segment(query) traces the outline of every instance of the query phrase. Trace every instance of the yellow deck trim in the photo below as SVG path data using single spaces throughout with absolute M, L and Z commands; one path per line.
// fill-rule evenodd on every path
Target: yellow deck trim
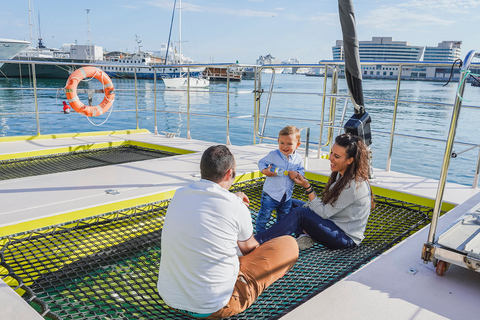
M 7 226 L 0 228 L 0 237 L 3 237 L 16 234 L 49 227 L 51 226 L 68 223 L 74 221 L 92 217 L 107 213 L 126 209 L 127 208 L 140 206 L 172 198 L 176 190 L 167 191 L 152 195 L 117 202 L 105 205 L 68 212 L 53 216 L 23 222 L 13 225 Z
M 181 154 L 188 154 L 198 152 L 193 150 L 183 149 L 161 145 L 143 142 L 128 140 L 130 141 L 126 141 L 128 145 L 132 145 L 145 148 L 163 151 Z
M 46 228 L 52 226 L 92 217 L 107 213 L 126 209 L 127 208 L 140 206 L 172 198 L 176 190 L 171 190 L 148 196 L 132 199 L 117 202 L 106 205 L 63 213 L 58 215 L 23 222 L 13 225 L 7 226 L 0 228 L 0 237 L 3 237 L 20 233 L 27 232 L 32 230 Z M 235 182 L 242 182 L 252 179 L 259 178 L 262 174 L 259 172 L 253 172 L 237 176 Z
M 125 146 L 131 145 L 141 147 L 180 154 L 185 154 L 194 153 L 195 151 L 159 145 L 148 143 L 141 142 L 135 141 L 128 140 L 124 141 L 120 141 L 108 142 L 96 143 L 63 147 L 58 148 L 46 149 L 16 153 L 0 155 L 0 161 L 5 160 L 9 160 L 26 158 L 57 154 L 88 150 L 92 150 L 112 147 Z
M 24 136 L 18 136 L 0 137 L 0 143 L 3 142 L 23 141 L 32 140 L 57 139 L 66 138 L 89 137 L 96 136 L 119 135 L 133 134 L 142 133 L 150 133 L 150 131 L 146 129 L 133 129 L 131 130 L 107 131 L 90 132 L 74 133 L 69 133 L 46 135 Z

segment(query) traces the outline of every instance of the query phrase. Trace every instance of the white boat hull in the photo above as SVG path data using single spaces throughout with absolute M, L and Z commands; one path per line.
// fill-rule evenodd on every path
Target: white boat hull
M 195 88 L 201 88 L 208 87 L 210 83 L 208 79 L 198 78 L 191 78 L 180 77 L 176 78 L 164 78 L 163 81 L 166 87 L 169 88 L 182 88 L 186 87 Z
M 5 39 L 0 39 L 0 59 L 11 59 L 15 56 L 21 51 L 29 45 L 28 41 L 15 40 Z

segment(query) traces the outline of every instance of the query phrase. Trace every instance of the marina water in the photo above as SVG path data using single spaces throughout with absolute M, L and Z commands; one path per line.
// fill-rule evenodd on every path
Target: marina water
M 391 170 L 435 179 L 439 179 L 445 146 L 443 141 L 447 139 L 457 87 L 456 81 L 447 85 L 440 82 L 414 81 L 402 81 L 399 99 L 415 103 L 399 103 L 398 107 Z M 51 79 L 37 79 L 40 134 L 45 134 L 132 129 L 137 128 L 136 115 L 138 111 L 138 128 L 155 131 L 155 97 L 153 80 L 137 80 L 137 96 L 133 79 L 113 79 L 116 96 L 112 111 L 100 117 L 90 119 L 76 113 L 64 114 L 62 110 L 65 97 L 63 90 L 66 81 Z M 192 138 L 225 144 L 227 140 L 227 106 L 228 102 L 230 142 L 235 145 L 249 145 L 253 144 L 254 84 L 253 79 L 230 83 L 228 96 L 226 82 L 212 82 L 209 88 L 190 93 L 190 132 Z M 310 127 L 312 148 L 317 148 L 320 132 L 323 78 L 289 74 L 276 74 L 264 135 L 275 137 L 283 126 L 292 124 L 301 128 Z M 455 139 L 455 151 L 459 156 L 451 159 L 448 181 L 472 186 L 479 150 L 471 146 L 480 144 L 480 88 L 467 84 Z M 375 168 L 386 169 L 394 108 L 396 80 L 363 80 L 366 111 L 371 115 L 373 164 Z M 10 79 L 0 78 L 0 136 L 37 135 L 37 126 L 33 90 L 18 90 L 32 86 L 29 79 Z M 178 90 L 166 90 L 162 82 L 157 80 L 156 104 L 158 132 L 176 133 L 181 137 L 187 138 L 187 118 L 188 98 L 185 92 Z M 262 73 L 262 89 L 269 91 L 271 75 Z M 338 127 L 345 97 L 338 100 L 336 125 Z M 267 91 L 261 95 L 261 114 L 265 113 L 268 97 Z M 347 95 L 345 79 L 339 79 L 339 94 Z M 353 105 L 347 102 L 345 121 L 353 114 Z M 98 104 L 103 99 L 103 94 L 94 94 L 92 104 Z M 79 94 L 80 99 L 86 104 L 87 94 Z M 85 87 L 94 87 L 99 84 L 85 83 Z M 262 142 L 276 143 L 275 139 Z M 424 137 L 419 140 L 410 136 Z M 326 129 L 322 139 L 325 143 Z M 335 129 L 335 136 L 341 130 Z M 321 149 L 328 152 L 328 146 Z M 329 92 L 329 77 L 327 87 Z

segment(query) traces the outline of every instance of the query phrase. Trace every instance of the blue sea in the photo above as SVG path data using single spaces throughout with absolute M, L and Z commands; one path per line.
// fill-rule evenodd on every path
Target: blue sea
M 228 125 L 230 142 L 235 145 L 251 145 L 253 141 L 255 104 L 253 79 L 230 83 L 228 96 L 226 82 L 212 82 L 208 89 L 198 89 L 190 93 L 190 122 L 188 126 L 188 96 L 182 91 L 166 90 L 162 82 L 157 82 L 156 101 L 153 80 L 137 80 L 137 95 L 133 79 L 113 79 L 116 95 L 112 110 L 101 117 L 87 118 L 74 112 L 67 114 L 62 113 L 65 80 L 37 79 L 38 90 L 39 130 L 36 118 L 32 84 L 29 79 L 10 79 L 0 78 L 0 136 L 36 135 L 38 130 L 43 134 L 120 130 L 137 128 L 136 114 L 138 113 L 138 128 L 155 131 L 155 110 L 156 106 L 158 132 L 175 132 L 186 139 L 188 128 L 192 138 L 226 144 Z M 414 81 L 402 81 L 399 99 L 414 103 L 399 103 L 398 107 L 391 170 L 439 179 L 446 144 L 440 140 L 447 140 L 458 83 L 445 84 L 440 82 Z M 292 124 L 302 128 L 310 128 L 311 147 L 317 149 L 320 131 L 323 83 L 324 78 L 289 74 L 276 74 L 265 129 L 265 136 L 275 137 L 283 126 Z M 454 148 L 458 156 L 451 159 L 448 181 L 472 186 L 479 152 L 480 135 L 478 122 L 480 118 L 480 88 L 467 84 L 457 129 Z M 396 80 L 367 80 L 363 84 L 366 110 L 372 118 L 372 148 L 374 168 L 386 169 L 394 107 Z M 266 91 L 260 97 L 260 114 L 266 113 L 271 79 L 271 74 L 262 74 L 262 89 Z M 336 126 L 338 126 L 345 103 L 345 98 L 337 98 Z M 345 97 L 347 93 L 345 80 L 339 79 L 339 93 Z M 346 104 L 345 121 L 353 114 L 353 107 L 350 102 Z M 80 85 L 89 88 L 99 88 L 97 80 Z M 97 104 L 103 99 L 103 94 L 93 94 L 93 104 Z M 330 98 L 327 96 L 324 120 L 328 117 Z M 87 94 L 79 94 L 80 99 L 86 104 Z M 330 77 L 327 81 L 327 93 L 330 93 Z M 263 140 L 268 143 L 275 143 L 275 140 Z M 326 140 L 326 128 L 322 140 Z M 260 117 L 260 128 L 264 121 Z M 335 129 L 335 136 L 341 130 Z M 439 103 L 432 106 L 429 102 Z

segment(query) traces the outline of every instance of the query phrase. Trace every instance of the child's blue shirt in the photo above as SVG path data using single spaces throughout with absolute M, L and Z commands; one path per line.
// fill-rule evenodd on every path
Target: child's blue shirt
M 258 166 L 261 171 L 271 165 L 277 166 L 282 169 L 289 171 L 291 170 L 298 171 L 301 175 L 305 175 L 302 158 L 297 152 L 295 152 L 287 158 L 279 149 L 277 149 L 272 151 L 258 162 Z M 262 190 L 267 193 L 272 198 L 277 201 L 281 201 L 285 193 L 287 201 L 292 197 L 294 182 L 288 175 L 279 175 L 275 177 L 267 177 Z

